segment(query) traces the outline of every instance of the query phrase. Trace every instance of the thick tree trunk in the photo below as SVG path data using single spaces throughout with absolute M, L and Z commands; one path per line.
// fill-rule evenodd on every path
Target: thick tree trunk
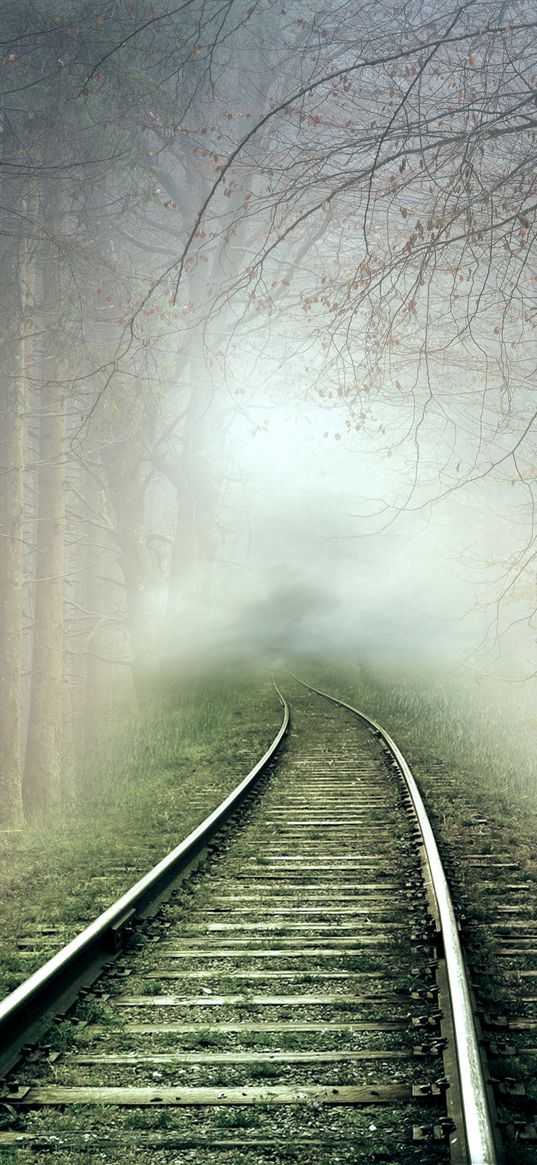
M 24 226 L 17 245 L 7 244 L 8 250 L 4 257 L 4 293 L 8 299 L 4 320 L 4 340 L 0 352 L 1 377 L 0 388 L 0 582 L 0 828 L 4 830 L 21 828 L 23 821 L 21 777 L 21 657 L 22 635 L 22 564 L 26 414 L 28 402 L 28 368 L 31 344 L 30 336 L 35 282 L 33 251 L 29 228 Z M 36 217 L 36 195 L 32 190 L 21 205 L 29 220 Z
M 25 809 L 30 820 L 37 820 L 56 815 L 61 803 L 62 773 L 62 725 L 64 710 L 63 636 L 65 557 L 65 501 L 66 453 L 65 387 L 59 381 L 56 346 L 59 342 L 57 315 L 60 303 L 57 266 L 49 257 L 45 263 L 42 291 L 47 339 L 44 355 L 43 382 L 40 400 L 40 421 L 36 566 L 31 696 L 23 789 Z
M 23 501 L 24 407 L 19 390 L 20 381 L 10 384 L 4 381 L 0 390 L 0 454 L 2 465 L 0 480 L 0 727 L 0 828 L 5 829 L 21 827 L 23 818 L 22 807 L 20 754 L 21 610 L 22 577 L 21 556 L 21 524 Z

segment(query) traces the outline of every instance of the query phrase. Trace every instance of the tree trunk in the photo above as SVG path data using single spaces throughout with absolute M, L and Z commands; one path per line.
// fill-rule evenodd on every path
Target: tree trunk
M 64 611 L 66 442 L 65 387 L 59 382 L 57 348 L 60 341 L 58 316 L 60 300 L 57 262 L 49 257 L 45 260 L 43 279 L 44 328 L 47 338 L 43 359 L 43 382 L 40 401 L 38 504 L 31 695 L 23 791 L 25 808 L 30 821 L 56 816 L 60 807 L 62 782 L 62 724 L 64 709 L 63 682 L 63 625 Z
M 21 556 L 21 523 L 23 500 L 24 406 L 20 394 L 20 380 L 11 384 L 4 382 L 0 391 L 0 453 L 3 469 L 0 479 L 0 658 L 0 825 L 1 829 L 20 828 L 23 820 L 21 787 L 20 748 L 21 612 L 22 575 Z
M 21 777 L 21 654 L 22 638 L 22 568 L 25 438 L 28 397 L 28 370 L 31 346 L 30 336 L 35 282 L 35 273 L 30 222 L 36 215 L 36 194 L 32 190 L 20 205 L 27 218 L 17 244 L 12 244 L 7 236 L 7 252 L 4 256 L 4 292 L 8 300 L 4 321 L 5 338 L 0 350 L 2 377 L 0 385 L 0 533 L 0 828 L 5 830 L 22 828 L 23 812 Z
M 107 664 L 106 659 L 115 653 L 117 635 L 108 620 L 118 595 L 109 595 L 106 580 L 114 571 L 114 559 L 110 552 L 110 537 L 107 527 L 106 502 L 102 486 L 94 474 L 86 472 L 83 479 L 82 491 L 86 505 L 83 521 L 84 536 L 83 549 L 84 572 L 80 582 L 79 590 L 82 609 L 81 630 L 78 635 L 79 666 L 81 682 L 80 701 L 80 728 L 81 758 L 83 762 L 91 758 L 96 739 L 101 740 L 111 713 L 112 697 L 112 685 L 111 672 L 114 665 Z

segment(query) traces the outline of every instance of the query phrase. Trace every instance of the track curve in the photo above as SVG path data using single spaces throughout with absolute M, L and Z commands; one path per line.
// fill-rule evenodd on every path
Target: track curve
M 92 926 L 101 941 L 111 916 L 120 924 L 120 942 L 115 964 L 57 1028 L 58 1038 L 21 1060 L 16 1086 L 7 1081 L 2 1100 L 14 1114 L 14 1129 L 0 1133 L 0 1145 L 26 1152 L 39 1145 L 69 1165 L 82 1134 L 91 1148 L 120 1154 L 122 1161 L 172 1161 L 179 1147 L 186 1161 L 220 1162 L 281 1158 L 313 1163 L 389 1161 L 425 1165 L 497 1165 L 493 1112 L 480 1061 L 469 1105 L 465 1062 L 458 1008 L 462 984 L 449 981 L 447 952 L 453 944 L 446 923 L 445 887 L 437 876 L 434 838 L 412 775 L 397 746 L 374 720 L 334 698 L 300 682 L 293 695 L 293 731 L 261 797 L 250 798 L 252 788 L 286 738 L 290 715 L 285 699 L 282 726 L 268 753 L 208 821 L 174 852 L 181 870 L 165 859 L 169 898 L 150 921 L 134 928 L 139 940 L 129 944 L 131 906 L 151 916 L 165 895 L 158 878 L 146 877 Z M 55 966 L 72 966 L 64 950 L 3 1004 L 4 1033 L 17 1006 L 16 1055 L 24 1038 L 24 1001 Z M 190 882 L 179 882 L 201 857 L 205 863 Z M 60 1001 L 65 1008 L 78 988 L 81 974 Z
M 457 919 L 448 883 L 433 830 L 424 803 L 409 765 L 396 743 L 382 726 L 365 712 L 307 683 L 295 675 L 295 679 L 307 689 L 348 710 L 370 726 L 383 740 L 398 766 L 409 792 L 423 839 L 425 861 L 430 892 L 434 898 L 446 967 L 455 1051 L 457 1062 L 461 1112 L 466 1143 L 466 1158 L 471 1165 L 494 1165 L 498 1160 L 498 1138 L 489 1090 L 486 1083 L 480 1040 L 475 1018 L 475 1007 L 460 938 Z

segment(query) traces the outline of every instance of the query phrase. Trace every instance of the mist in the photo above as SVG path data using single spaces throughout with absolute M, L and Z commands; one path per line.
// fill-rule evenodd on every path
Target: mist
M 483 32 L 487 4 L 460 13 L 452 36 L 449 6 L 349 5 L 287 6 L 268 0 L 249 8 L 188 3 L 180 13 L 156 6 L 146 26 L 138 2 L 111 11 L 94 0 L 69 0 L 62 18 L 45 3 L 42 24 L 31 4 L 4 7 L 7 82 L 1 131 L 3 206 L 2 262 L 5 321 L 0 434 L 4 490 L 0 534 L 0 639 L 4 717 L 0 754 L 6 797 L 6 828 L 56 815 L 76 793 L 97 724 L 105 730 L 147 706 L 161 677 L 224 667 L 283 668 L 305 661 L 353 666 L 395 682 L 449 690 L 454 706 L 475 697 L 508 725 L 514 712 L 532 745 L 535 674 L 534 375 L 535 152 L 524 121 L 533 67 L 530 18 Z M 435 43 L 434 61 L 421 62 L 423 45 Z
M 181 0 L 0 0 L 0 1073 L 4 1075 L 0 1155 L 132 1161 L 349 1161 L 537 1161 L 535 1114 L 535 934 L 537 738 L 537 403 L 537 150 L 535 0 Z

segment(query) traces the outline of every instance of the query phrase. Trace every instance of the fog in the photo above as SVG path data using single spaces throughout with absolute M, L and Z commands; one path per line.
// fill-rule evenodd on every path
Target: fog
M 536 157 L 526 118 L 534 114 L 534 57 L 531 4 L 498 6 L 496 25 L 485 0 L 454 14 L 448 4 L 303 4 L 266 0 L 247 8 L 193 1 L 172 12 L 157 5 L 147 20 L 138 2 L 102 9 L 99 0 L 68 0 L 63 18 L 46 2 L 42 24 L 31 5 L 4 6 L 7 82 L 1 125 L 3 228 L 1 247 L 5 325 L 0 421 L 4 497 L 0 521 L 0 702 L 6 711 L 0 735 L 0 772 L 9 773 L 8 821 L 20 821 L 22 773 L 29 805 L 60 804 L 64 771 L 87 754 L 94 724 L 115 723 L 127 706 L 143 709 L 160 677 L 233 661 L 277 669 L 301 661 L 340 661 L 394 681 L 448 690 L 456 703 L 479 691 L 481 705 L 508 725 L 513 708 L 531 744 L 535 675 L 534 513 Z
M 505 578 L 509 563 L 531 533 L 527 515 L 511 485 L 493 475 L 433 502 L 428 483 L 415 493 L 412 506 L 399 512 L 391 502 L 405 496 L 415 468 L 407 445 L 394 451 L 385 435 L 379 443 L 379 413 L 357 433 L 345 430 L 346 409 L 304 399 L 287 406 L 283 386 L 280 403 L 253 398 L 229 423 L 226 439 L 228 481 L 219 515 L 219 541 L 206 594 L 186 601 L 176 639 L 167 645 L 165 655 L 186 670 L 203 662 L 240 660 L 278 670 L 305 667 L 310 676 L 322 662 L 361 669 L 383 681 L 448 699 L 453 715 L 470 703 L 483 714 L 487 733 L 499 729 L 498 750 L 522 732 L 526 762 L 531 764 L 537 726 L 534 715 L 534 636 L 524 594 L 514 601 Z M 431 465 L 442 455 L 437 443 L 424 441 L 420 456 Z
M 368 431 L 346 434 L 342 412 L 305 402 L 293 409 L 255 406 L 231 428 L 234 484 L 229 485 L 222 516 L 222 542 L 214 568 L 213 607 L 224 641 L 227 627 L 233 634 L 290 654 L 311 644 L 332 652 L 352 650 L 380 662 L 466 669 L 481 676 L 491 669 L 496 677 L 521 678 L 532 660 L 531 628 L 516 624 L 517 610 L 508 595 L 499 621 L 497 606 L 506 559 L 517 550 L 516 518 L 520 521 L 522 542 L 529 532 L 516 512 L 512 491 L 494 479 L 463 487 L 448 498 L 428 504 L 426 491 L 421 490 L 412 507 L 399 513 L 389 502 L 405 493 L 412 472 L 406 448 L 389 456 Z
M 345 430 L 345 410 L 306 400 L 291 407 L 255 402 L 230 427 L 232 479 L 221 514 L 222 542 L 213 569 L 212 598 L 204 612 L 204 657 L 252 660 L 276 669 L 305 668 L 310 677 L 322 661 L 366 671 L 380 681 L 430 695 L 434 690 L 454 717 L 471 707 L 482 719 L 481 730 L 508 762 L 510 738 L 517 755 L 532 770 L 537 728 L 535 713 L 535 639 L 526 593 L 509 586 L 509 565 L 531 535 L 531 518 L 512 485 L 494 474 L 436 501 L 428 483 L 414 494 L 412 505 L 400 511 L 391 502 L 405 496 L 415 468 L 407 445 L 395 451 L 385 439 L 378 443 L 379 414 L 358 433 Z M 420 458 L 430 466 L 443 455 L 437 443 L 424 440 Z M 200 650 L 199 634 L 190 646 L 186 635 L 179 651 L 186 665 Z M 467 430 L 467 453 L 472 454 Z

